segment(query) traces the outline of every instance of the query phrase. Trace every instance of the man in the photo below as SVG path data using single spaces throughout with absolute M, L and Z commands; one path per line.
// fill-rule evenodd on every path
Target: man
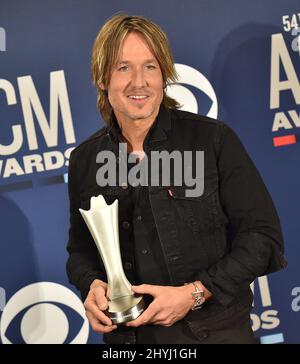
M 107 126 L 96 133 L 72 152 L 69 169 L 70 233 L 68 245 L 69 259 L 67 265 L 69 279 L 81 292 L 89 322 L 95 331 L 104 334 L 105 343 L 254 343 L 250 320 L 253 296 L 249 285 L 256 277 L 276 271 L 286 266 L 283 254 L 283 242 L 279 221 L 271 199 L 260 176 L 235 133 L 224 123 L 194 114 L 177 110 L 179 103 L 165 94 L 167 83 L 175 81 L 176 76 L 171 53 L 166 36 L 159 26 L 142 17 L 122 15 L 113 16 L 104 24 L 95 41 L 92 56 L 92 77 L 98 91 L 98 107 Z M 144 294 L 148 301 L 148 307 L 138 318 L 124 325 L 115 326 L 104 313 L 108 304 L 106 296 L 107 282 L 105 271 L 94 242 L 79 212 L 78 208 L 89 209 L 90 197 L 103 194 L 108 204 L 119 199 L 119 226 L 121 253 L 125 272 L 136 293 Z M 187 184 L 177 185 L 172 178 L 169 186 L 132 186 L 128 184 L 102 186 L 96 178 L 99 167 L 95 158 L 100 151 L 113 151 L 119 165 L 125 163 L 130 168 L 129 162 L 120 160 L 118 143 L 126 143 L 129 153 L 134 153 L 140 164 L 153 152 L 204 151 L 204 192 L 198 196 L 186 196 Z M 164 174 L 164 169 L 160 167 L 151 174 Z M 189 167 L 195 172 L 199 166 L 194 162 Z

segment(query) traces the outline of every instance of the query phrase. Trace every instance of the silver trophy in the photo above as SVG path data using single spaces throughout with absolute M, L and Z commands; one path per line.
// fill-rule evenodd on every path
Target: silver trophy
M 131 289 L 131 285 L 127 279 L 124 272 L 121 259 L 119 238 L 118 215 L 118 200 L 115 200 L 111 205 L 107 205 L 102 195 L 90 199 L 90 210 L 79 210 L 95 242 L 105 267 L 108 281 L 108 287 L 107 291 L 108 305 L 107 313 L 114 324 L 124 323 L 136 319 L 144 310 L 145 304 L 142 296 L 134 294 Z

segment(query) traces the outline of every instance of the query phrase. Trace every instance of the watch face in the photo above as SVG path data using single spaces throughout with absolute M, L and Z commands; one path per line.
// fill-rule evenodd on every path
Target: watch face
M 196 290 L 196 291 L 193 292 L 192 295 L 194 299 L 194 305 L 192 309 L 193 311 L 198 309 L 202 308 L 203 305 L 205 301 L 204 295 L 204 291 L 199 289 L 198 287 L 194 285 Z

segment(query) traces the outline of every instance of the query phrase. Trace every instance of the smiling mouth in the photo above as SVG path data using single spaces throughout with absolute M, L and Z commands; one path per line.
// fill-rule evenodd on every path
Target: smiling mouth
M 130 98 L 128 99 L 135 100 L 145 100 L 150 96 L 146 95 L 130 95 L 126 97 Z
M 134 105 L 142 105 L 146 104 L 146 103 L 149 98 L 149 96 L 147 95 L 130 95 L 126 97 L 131 101 L 131 103 Z

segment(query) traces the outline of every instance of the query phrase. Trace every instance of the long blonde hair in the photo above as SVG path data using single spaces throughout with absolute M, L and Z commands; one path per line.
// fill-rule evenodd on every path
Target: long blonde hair
M 131 16 L 124 14 L 119 14 L 110 18 L 101 28 L 96 38 L 92 49 L 91 70 L 92 80 L 97 89 L 98 94 L 97 101 L 98 108 L 105 122 L 108 124 L 110 119 L 112 109 L 108 99 L 107 91 L 100 88 L 100 84 L 108 85 L 113 67 L 117 61 L 122 43 L 127 34 L 131 32 L 138 32 L 143 36 L 147 44 L 159 63 L 162 74 L 164 86 L 163 95 L 163 104 L 169 108 L 178 108 L 179 104 L 176 100 L 166 95 L 165 88 L 167 85 L 177 80 L 177 74 L 174 65 L 173 58 L 167 37 L 163 30 L 155 23 L 141 16 Z

